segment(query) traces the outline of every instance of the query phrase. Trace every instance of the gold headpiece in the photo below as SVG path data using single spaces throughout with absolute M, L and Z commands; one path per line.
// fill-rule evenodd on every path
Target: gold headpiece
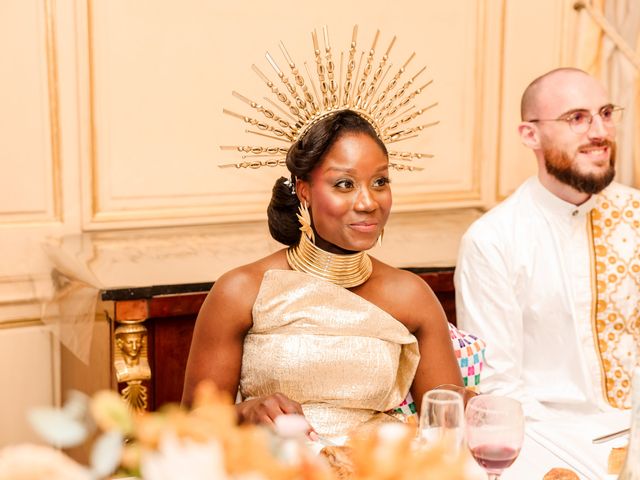
M 268 51 L 266 59 L 284 85 L 286 91 L 281 91 L 256 65 L 252 65 L 253 70 L 273 93 L 277 101 L 263 97 L 274 109 L 262 105 L 234 91 L 233 95 L 247 104 L 261 115 L 261 119 L 242 115 L 224 108 L 223 112 L 239 119 L 257 129 L 245 131 L 250 133 L 278 141 L 278 146 L 220 146 L 224 150 L 234 150 L 242 155 L 243 162 L 221 165 L 221 167 L 254 168 L 285 165 L 286 154 L 291 146 L 303 137 L 314 124 L 333 113 L 345 110 L 352 110 L 370 123 L 379 137 L 387 146 L 416 136 L 424 129 L 434 125 L 439 122 L 422 123 L 418 121 L 422 114 L 438 104 L 434 103 L 420 108 L 411 102 L 433 81 L 428 81 L 414 90 L 413 83 L 427 68 L 422 68 L 404 82 L 399 82 L 415 55 L 414 51 L 388 82 L 383 84 L 392 67 L 389 61 L 389 54 L 396 40 L 395 35 L 374 70 L 375 49 L 380 33 L 378 29 L 367 55 L 363 50 L 356 62 L 356 42 L 358 28 L 356 24 L 353 29 L 352 39 L 348 53 L 341 52 L 339 70 L 337 77 L 327 28 L 323 26 L 324 56 L 321 51 L 316 31 L 312 32 L 319 94 L 306 62 L 304 62 L 308 83 L 302 75 L 282 42 L 279 47 L 290 68 L 293 79 L 286 76 Z M 430 154 L 388 149 L 390 161 L 389 166 L 397 170 L 422 170 L 422 168 L 397 162 L 434 157 Z M 345 55 L 347 60 L 343 76 L 343 65 Z

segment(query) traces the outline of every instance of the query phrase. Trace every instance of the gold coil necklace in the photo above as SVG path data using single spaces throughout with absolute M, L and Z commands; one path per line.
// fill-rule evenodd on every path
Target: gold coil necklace
M 288 248 L 286 252 L 288 264 L 293 270 L 306 273 L 318 278 L 328 281 L 345 288 L 351 288 L 363 284 L 371 276 L 373 268 L 369 255 L 365 252 L 360 252 L 352 254 L 336 254 L 328 252 L 318 247 L 309 238 L 307 234 L 303 232 L 297 245 Z

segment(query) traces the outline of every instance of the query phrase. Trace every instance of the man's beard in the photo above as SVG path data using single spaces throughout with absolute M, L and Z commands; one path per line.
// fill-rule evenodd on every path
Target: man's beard
M 545 165 L 547 172 L 561 182 L 572 187 L 577 191 L 589 194 L 597 194 L 611 183 L 615 175 L 615 165 L 616 143 L 607 140 L 600 142 L 594 142 L 589 145 L 591 147 L 609 147 L 610 151 L 609 167 L 602 173 L 583 173 L 579 171 L 573 160 L 566 152 L 551 148 L 543 150 Z

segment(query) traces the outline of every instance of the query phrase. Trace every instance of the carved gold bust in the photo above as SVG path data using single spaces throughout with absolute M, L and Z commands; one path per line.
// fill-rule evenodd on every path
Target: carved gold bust
M 136 380 L 146 380 L 151 378 L 151 370 L 148 362 L 147 349 L 147 331 L 146 326 L 139 324 L 127 324 L 117 327 L 114 333 L 115 344 L 114 355 L 114 364 L 117 382 L 126 382 Z

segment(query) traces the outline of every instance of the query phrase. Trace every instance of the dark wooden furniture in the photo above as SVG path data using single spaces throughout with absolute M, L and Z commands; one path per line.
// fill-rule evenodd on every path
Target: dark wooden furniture
M 118 326 L 136 324 L 146 326 L 146 353 L 151 371 L 151 378 L 142 382 L 147 392 L 146 409 L 153 410 L 169 402 L 179 402 L 182 394 L 185 369 L 196 317 L 210 287 L 211 283 L 151 287 L 145 288 L 108 290 L 103 292 L 102 300 L 114 302 L 112 325 L 112 331 L 117 331 Z M 455 307 L 455 297 L 453 281 L 453 268 L 409 268 L 428 283 L 439 299 L 450 322 L 456 324 Z M 119 388 L 121 392 L 126 384 L 120 383 Z M 114 344 L 112 348 L 114 352 L 119 347 Z

